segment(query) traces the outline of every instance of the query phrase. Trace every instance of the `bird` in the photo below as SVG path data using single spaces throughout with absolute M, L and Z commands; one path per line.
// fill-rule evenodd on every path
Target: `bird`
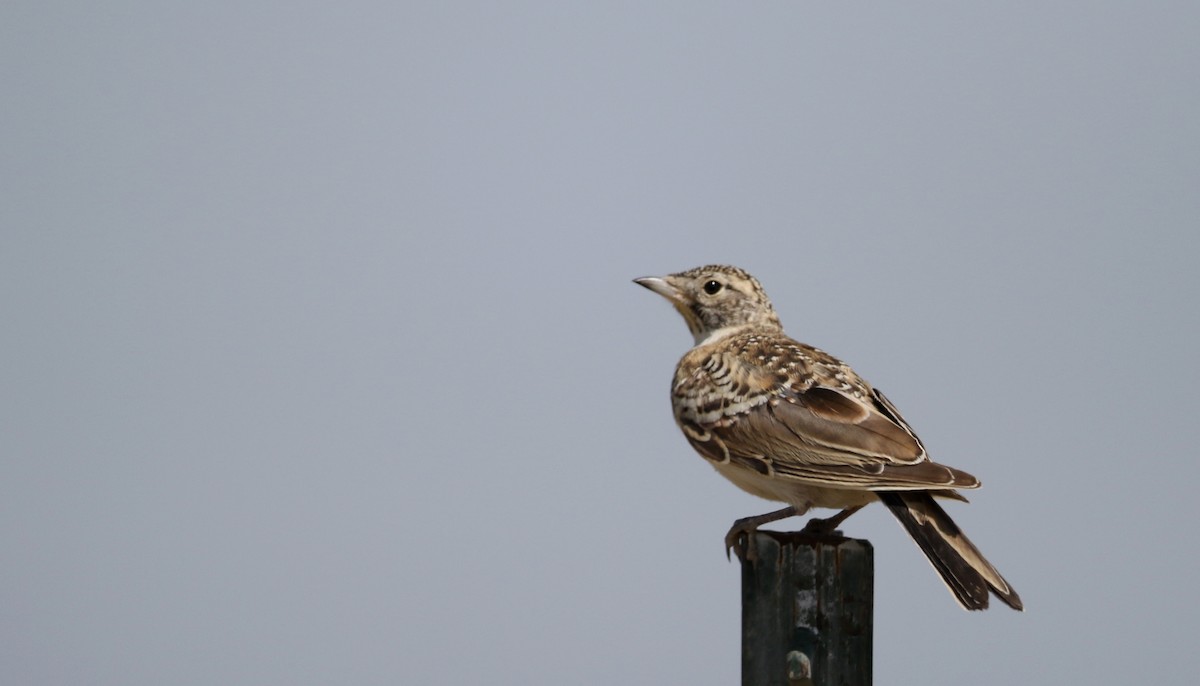
M 684 318 L 695 343 L 681 358 L 674 373 L 671 396 L 674 418 L 691 446 L 728 480 L 753 495 L 788 504 L 784 509 L 736 520 L 725 537 L 726 555 L 734 548 L 742 558 L 749 535 L 761 525 L 808 512 L 812 507 L 841 510 L 831 518 L 810 520 L 804 532 L 827 535 L 860 508 L 880 500 L 918 545 L 961 606 L 968 610 L 986 610 L 991 594 L 1016 611 L 1024 610 L 1020 596 L 947 514 L 935 498 L 966 500 L 959 492 L 980 487 L 979 479 L 963 471 L 931 461 L 917 435 L 889 399 L 838 358 L 786 335 L 776 311 L 759 281 L 743 269 L 718 263 L 660 277 L 638 277 L 634 282 L 667 299 Z

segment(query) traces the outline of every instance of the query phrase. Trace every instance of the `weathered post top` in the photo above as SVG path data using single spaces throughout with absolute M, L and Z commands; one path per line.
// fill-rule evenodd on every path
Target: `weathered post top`
M 868 541 L 833 535 L 817 535 L 759 530 L 750 535 L 742 562 L 742 686 L 870 686 L 872 677 L 873 549 Z

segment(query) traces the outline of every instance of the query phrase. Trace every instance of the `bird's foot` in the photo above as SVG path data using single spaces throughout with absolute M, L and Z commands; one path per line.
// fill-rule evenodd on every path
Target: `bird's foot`
M 807 522 L 801 533 L 813 536 L 830 536 L 838 533 L 837 528 L 845 519 L 859 510 L 862 506 L 847 508 L 832 517 L 826 518 L 814 518 Z
M 744 561 L 756 559 L 756 547 L 751 544 L 751 536 L 760 525 L 804 513 L 794 507 L 790 506 L 780 510 L 761 515 L 743 518 L 736 520 L 725 536 L 725 544 L 727 559 L 731 559 L 730 552 L 736 549 L 739 560 Z
M 756 547 L 749 545 L 750 535 L 757 530 L 757 526 L 744 526 L 745 519 L 738 519 L 727 533 L 724 540 L 727 559 L 731 561 L 731 551 L 735 551 L 740 561 L 752 560 L 755 556 Z

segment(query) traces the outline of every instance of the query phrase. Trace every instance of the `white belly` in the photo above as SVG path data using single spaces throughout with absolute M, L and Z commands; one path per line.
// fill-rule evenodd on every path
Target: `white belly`
M 785 503 L 793 506 L 800 510 L 805 510 L 811 507 L 842 509 L 869 504 L 877 499 L 872 491 L 840 489 L 805 483 L 797 480 L 768 477 L 749 469 L 732 464 L 713 463 L 714 468 L 723 476 L 745 491 L 761 498 Z

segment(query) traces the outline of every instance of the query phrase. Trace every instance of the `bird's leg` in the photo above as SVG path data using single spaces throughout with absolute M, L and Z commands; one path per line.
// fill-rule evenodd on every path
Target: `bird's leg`
M 819 536 L 832 534 L 843 521 L 863 507 L 863 505 L 847 508 L 835 515 L 826 519 L 816 518 L 809 521 L 802 531 L 802 533 Z
M 748 551 L 753 558 L 753 547 L 749 546 L 749 534 L 753 533 L 759 526 L 793 516 L 802 515 L 810 509 L 806 506 L 802 510 L 792 505 L 782 509 L 761 515 L 743 518 L 736 520 L 726 535 L 725 540 L 726 552 L 729 559 L 731 549 L 737 548 L 739 559 L 745 559 Z

